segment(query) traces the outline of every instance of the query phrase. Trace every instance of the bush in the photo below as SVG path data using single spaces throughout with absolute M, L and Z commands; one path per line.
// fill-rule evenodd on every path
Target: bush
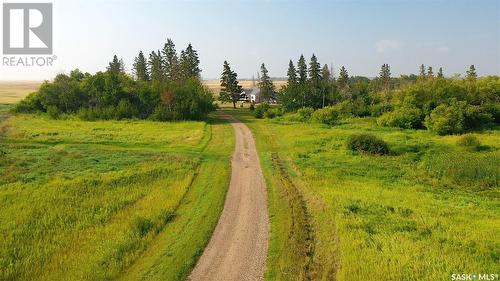
M 313 121 L 329 125 L 333 125 L 338 122 L 340 113 L 339 112 L 337 108 L 333 107 L 324 107 L 326 108 L 319 109 L 314 112 L 311 117 Z
M 457 102 L 449 106 L 444 104 L 439 105 L 432 111 L 430 115 L 426 117 L 424 123 L 427 128 L 435 133 L 439 135 L 444 135 L 461 133 L 465 130 L 464 123 L 465 120 L 464 113 L 465 102 Z
M 466 130 L 470 130 L 479 129 L 490 126 L 495 121 L 492 115 L 484 109 L 478 106 L 468 105 L 465 107 L 464 118 L 464 126 Z
M 382 126 L 403 128 L 406 129 L 417 129 L 422 127 L 422 121 L 425 119 L 420 109 L 415 108 L 407 107 L 402 107 L 390 112 L 383 115 L 377 119 L 377 123 Z
M 265 103 L 262 103 L 258 105 L 255 107 L 254 113 L 254 116 L 259 119 L 262 119 L 267 111 L 268 111 L 270 107 L 269 104 Z
M 54 119 L 58 119 L 61 114 L 61 111 L 55 106 L 48 106 L 47 109 L 47 113 L 50 117 Z
M 393 108 L 393 106 L 391 104 L 387 103 L 377 103 L 369 106 L 370 112 L 372 117 L 378 117 L 384 114 L 385 113 L 390 112 Z
M 278 106 L 276 107 L 272 107 L 268 110 L 265 113 L 265 117 L 271 119 L 275 118 L 276 117 L 283 116 L 283 111 L 282 107 Z
M 347 146 L 349 150 L 360 152 L 379 155 L 384 155 L 389 153 L 389 147 L 385 141 L 373 135 L 369 134 L 358 134 L 356 135 L 351 135 L 347 140 Z
M 138 112 L 137 108 L 130 103 L 130 101 L 122 99 L 116 108 L 115 116 L 117 120 L 124 119 L 129 119 L 138 116 Z
M 305 122 L 309 121 L 311 117 L 314 112 L 314 109 L 310 107 L 303 107 L 297 111 L 297 113 L 301 122 Z
M 255 106 L 254 103 L 251 103 L 249 108 L 251 111 L 255 110 Z
M 476 136 L 469 134 L 465 135 L 464 135 L 457 141 L 457 145 L 467 147 L 477 147 L 481 145 L 480 141 L 478 140 Z

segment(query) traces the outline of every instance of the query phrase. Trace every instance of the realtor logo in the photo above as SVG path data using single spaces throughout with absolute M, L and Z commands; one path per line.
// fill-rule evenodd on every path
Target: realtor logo
M 52 40 L 52 3 L 3 3 L 3 53 L 7 55 L 44 54 L 52 54 L 53 49 Z

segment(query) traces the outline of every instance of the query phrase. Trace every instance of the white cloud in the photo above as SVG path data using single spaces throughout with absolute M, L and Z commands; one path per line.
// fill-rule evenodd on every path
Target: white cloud
M 437 52 L 444 53 L 448 53 L 450 49 L 447 45 L 443 44 L 438 44 L 436 48 Z
M 396 40 L 380 40 L 375 43 L 375 48 L 378 53 L 385 53 L 392 50 L 396 50 L 400 48 L 402 45 L 402 43 Z

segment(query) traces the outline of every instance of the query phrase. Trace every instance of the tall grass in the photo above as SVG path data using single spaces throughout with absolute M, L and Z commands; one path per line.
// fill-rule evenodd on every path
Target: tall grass
M 199 177 L 210 177 L 219 184 L 213 191 L 213 197 L 197 201 L 202 205 L 222 201 L 227 184 L 229 167 L 225 165 L 215 165 L 217 172 L 211 171 L 206 176 L 200 170 L 206 160 L 210 163 L 214 153 L 205 149 L 211 138 L 211 125 L 200 122 L 161 123 L 142 121 L 118 122 L 114 121 L 85 122 L 77 120 L 55 120 L 29 115 L 19 115 L 8 120 L 10 127 L 0 142 L 2 152 L 0 164 L 0 261 L 0 280 L 107 280 L 120 278 L 132 266 L 139 263 L 145 252 L 154 253 L 161 250 L 151 245 L 175 229 L 174 225 L 198 217 L 206 218 L 191 226 L 205 236 L 169 237 L 169 243 L 188 243 L 195 249 L 184 252 L 186 261 L 191 261 L 203 247 L 206 239 L 212 231 L 221 208 L 212 207 L 188 216 L 183 215 L 184 201 L 188 194 L 202 192 L 193 188 L 193 182 L 197 182 Z M 163 280 L 173 280 L 188 269 L 175 266 L 169 273 L 158 277 Z M 231 147 L 221 145 L 219 163 L 228 163 Z M 220 132 L 231 132 L 227 125 L 220 125 Z M 167 247 L 162 249 L 161 255 L 174 249 Z M 158 270 L 163 267 L 156 265 L 152 267 Z M 230 135 L 226 141 L 231 142 Z
M 477 153 L 458 151 L 457 152 L 445 153 L 435 152 L 437 153 L 429 153 L 422 162 L 422 167 L 430 177 L 439 181 L 448 181 L 456 185 L 463 186 L 467 186 L 473 188 L 484 189 L 498 187 L 500 186 L 500 156 L 498 152 L 486 153 Z
M 483 144 L 489 146 L 488 150 L 471 151 L 457 144 L 458 136 L 439 137 L 422 130 L 407 130 L 379 127 L 373 118 L 352 119 L 330 128 L 321 125 L 284 122 L 277 120 L 257 120 L 246 110 L 227 110 L 249 124 L 255 135 L 263 163 L 272 163 L 272 152 L 279 152 L 290 179 L 304 198 L 313 231 L 314 245 L 310 275 L 316 280 L 450 280 L 453 273 L 470 272 L 497 272 L 499 259 L 500 235 L 494 226 L 500 223 L 498 176 L 500 135 L 498 131 L 487 131 L 477 135 L 478 141 Z M 282 268 L 302 264 L 300 259 L 293 260 L 296 243 L 289 239 L 289 231 L 279 219 L 272 220 L 269 260 L 280 262 L 268 264 L 267 280 L 297 280 L 297 275 L 273 279 Z M 383 138 L 391 148 L 391 154 L 383 157 L 364 154 L 352 153 L 344 144 L 352 134 L 370 133 Z M 283 196 L 271 196 L 280 193 L 283 187 L 275 182 L 282 176 L 272 165 L 267 164 L 263 166 L 266 181 L 274 184 L 270 185 L 270 203 L 272 216 L 279 217 L 285 208 L 279 209 Z

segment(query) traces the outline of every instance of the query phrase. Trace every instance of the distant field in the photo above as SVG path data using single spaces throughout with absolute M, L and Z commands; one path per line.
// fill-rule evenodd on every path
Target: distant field
M 218 95 L 221 89 L 219 80 L 204 80 L 203 83 L 206 86 L 214 92 L 214 94 Z M 245 89 L 251 88 L 257 86 L 258 81 L 255 81 L 255 86 L 253 81 L 251 80 L 240 80 L 240 85 Z M 286 80 L 275 80 L 273 82 L 277 90 L 281 89 L 287 82 Z
M 32 92 L 37 90 L 41 83 L 40 81 L 0 81 L 0 104 L 10 104 L 15 103 L 22 99 Z
M 18 102 L 32 92 L 37 90 L 42 82 L 38 81 L 0 81 L 0 104 L 12 104 Z M 204 80 L 203 84 L 213 91 L 216 96 L 220 91 L 220 80 Z M 244 88 L 250 88 L 254 87 L 253 81 L 249 80 L 241 80 L 240 84 Z M 285 80 L 280 80 L 278 81 L 273 81 L 277 91 L 282 88 L 288 82 Z
M 355 118 L 335 126 L 254 118 L 248 109 L 224 110 L 247 123 L 255 135 L 269 192 L 269 205 L 271 221 L 271 237 L 266 280 L 449 280 L 452 273 L 473 272 L 497 272 L 500 259 L 500 235 L 498 231 L 500 208 L 500 131 L 492 130 L 473 134 L 482 142 L 482 149 L 475 151 L 456 145 L 460 136 L 437 136 L 425 130 L 404 130 L 377 126 L 373 118 Z M 355 153 L 347 150 L 345 142 L 348 136 L 367 131 L 388 141 L 392 151 L 389 156 L 373 156 Z
M 103 121 L 87 122 L 74 119 L 54 120 L 35 115 L 17 115 L 3 121 L 0 133 L 0 244 L 0 280 L 178 280 L 183 279 L 190 271 L 211 235 L 223 206 L 224 198 L 229 183 L 230 157 L 234 142 L 231 127 L 212 118 L 208 123 L 200 122 Z M 9 106 L 0 105 L 0 118 Z

